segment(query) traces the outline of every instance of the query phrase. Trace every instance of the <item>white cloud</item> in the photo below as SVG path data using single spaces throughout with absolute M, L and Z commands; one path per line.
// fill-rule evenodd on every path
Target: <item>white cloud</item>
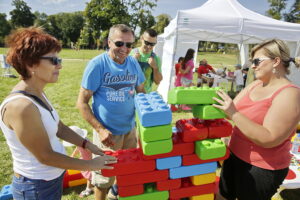
M 69 0 L 40 0 L 38 1 L 44 4 L 59 4 L 67 1 Z

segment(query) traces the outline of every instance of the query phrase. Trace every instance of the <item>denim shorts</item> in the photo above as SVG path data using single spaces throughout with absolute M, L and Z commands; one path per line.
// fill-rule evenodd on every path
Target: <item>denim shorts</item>
M 19 177 L 13 176 L 12 189 L 13 198 L 16 200 L 60 200 L 62 195 L 63 186 L 63 182 L 64 172 L 61 176 L 55 179 L 48 181 L 43 180 L 39 179 L 31 179 L 21 176 Z

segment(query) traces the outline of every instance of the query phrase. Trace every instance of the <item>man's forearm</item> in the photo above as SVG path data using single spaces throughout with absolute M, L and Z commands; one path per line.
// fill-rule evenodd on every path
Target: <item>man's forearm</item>
M 158 69 L 159 68 L 153 68 L 153 74 L 154 76 L 153 77 L 154 81 L 158 86 L 161 81 L 163 77 L 162 76 L 162 75 Z
M 97 132 L 101 132 L 98 130 L 102 129 L 105 129 L 105 127 L 97 120 L 90 107 L 88 104 L 81 104 L 83 105 L 79 106 L 79 109 L 82 116 Z

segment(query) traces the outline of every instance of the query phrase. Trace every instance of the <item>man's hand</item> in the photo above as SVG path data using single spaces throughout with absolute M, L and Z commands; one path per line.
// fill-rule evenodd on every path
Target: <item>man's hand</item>
M 107 129 L 103 128 L 99 130 L 100 138 L 100 142 L 109 147 L 111 147 L 115 144 L 114 143 L 112 140 L 112 133 Z
M 138 60 L 140 59 L 140 55 L 141 56 L 139 52 L 136 52 L 133 57 Z
M 151 56 L 148 60 L 148 64 L 149 64 L 151 68 L 156 69 L 157 69 L 157 65 L 155 60 L 154 57 Z

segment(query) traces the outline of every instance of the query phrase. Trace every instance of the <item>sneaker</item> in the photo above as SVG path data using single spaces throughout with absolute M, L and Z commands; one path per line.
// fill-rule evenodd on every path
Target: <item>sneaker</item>
M 107 195 L 107 199 L 110 200 L 118 200 L 118 189 L 116 184 L 112 185 L 112 186 L 109 190 Z
M 89 188 L 86 188 L 86 189 L 82 191 L 79 195 L 79 197 L 83 198 L 88 196 L 92 194 L 93 194 L 93 189 Z

